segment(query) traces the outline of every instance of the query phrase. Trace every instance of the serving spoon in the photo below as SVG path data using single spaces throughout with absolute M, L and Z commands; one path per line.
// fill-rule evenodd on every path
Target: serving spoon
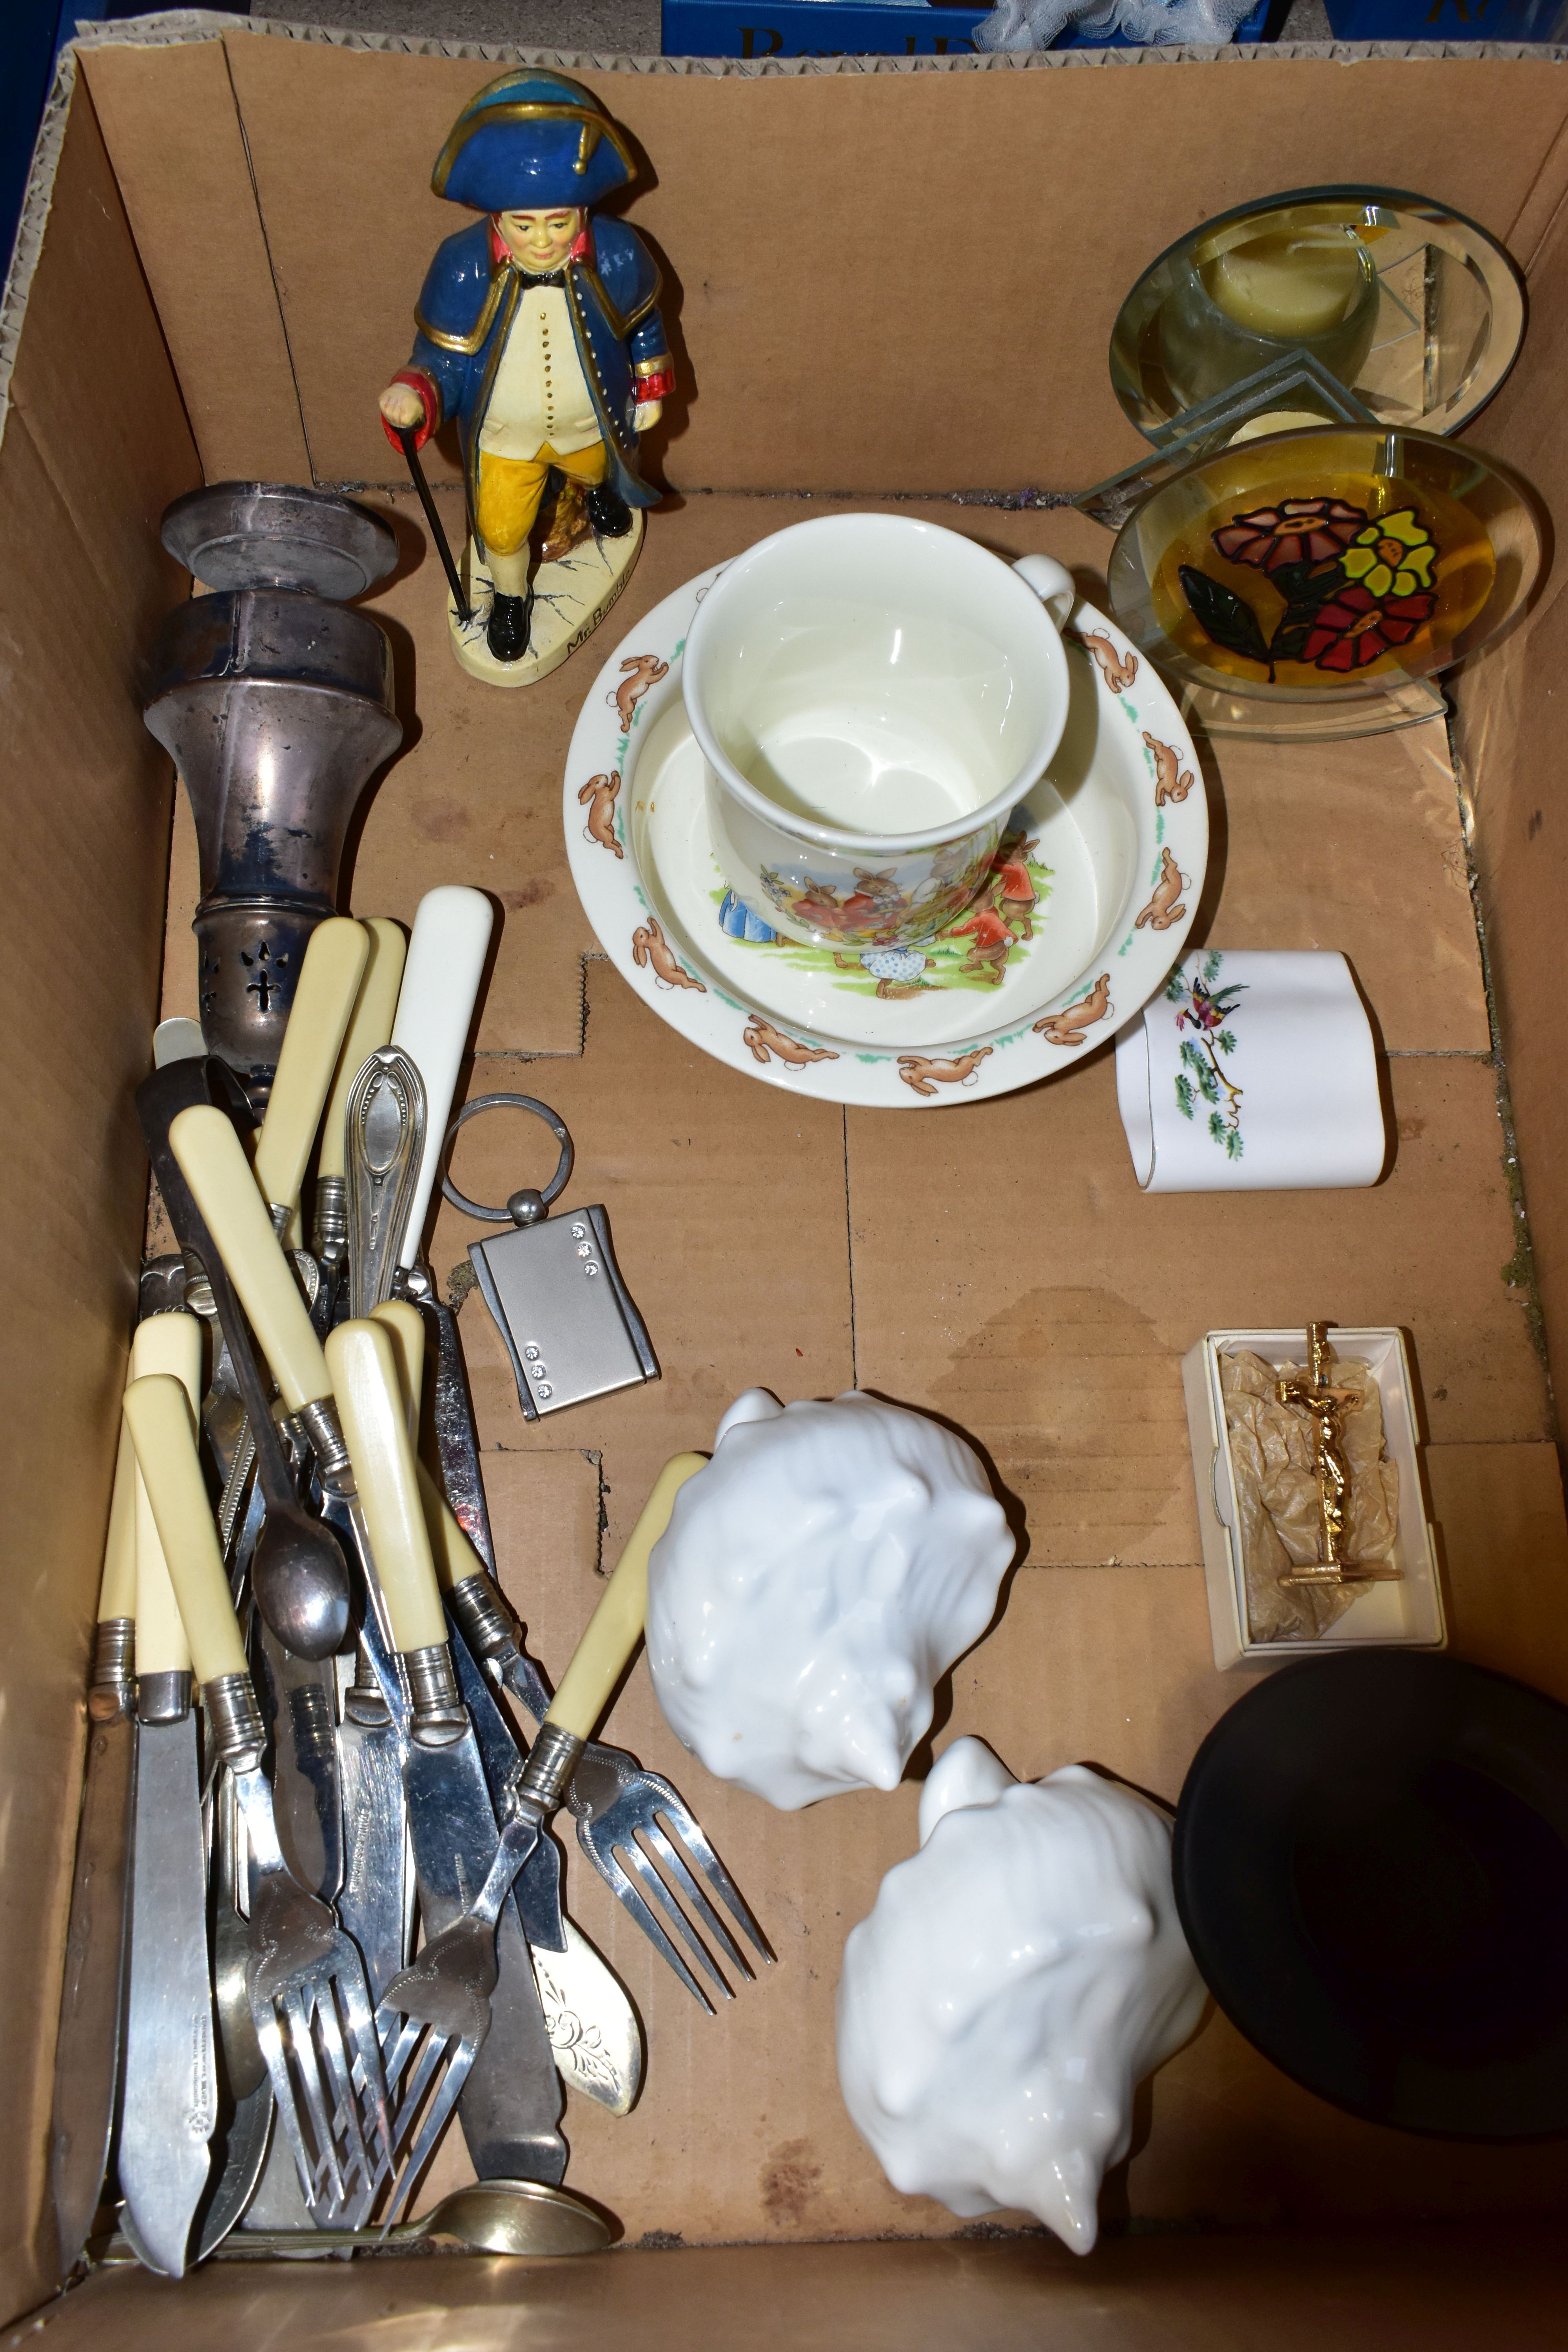
M 397 2252 L 439 2237 L 454 2239 L 472 2252 L 532 2257 L 578 2255 L 602 2252 L 611 2242 L 610 2225 L 582 2200 L 531 2180 L 497 2179 L 468 2184 L 449 2193 L 426 2213 L 384 2234 L 375 2230 L 239 2231 L 211 2250 L 219 2260 L 291 2257 L 309 2258 L 342 2253 Z M 135 2247 L 121 2210 L 121 2231 L 127 2251 L 112 2243 L 106 2256 L 110 2262 L 129 2258 Z

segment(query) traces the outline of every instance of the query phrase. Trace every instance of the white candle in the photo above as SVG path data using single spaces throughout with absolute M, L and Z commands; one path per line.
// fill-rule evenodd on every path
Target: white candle
M 1300 236 L 1277 233 L 1229 249 L 1209 264 L 1204 274 L 1208 289 L 1220 309 L 1237 325 L 1259 334 L 1289 339 L 1316 336 L 1342 322 L 1352 310 L 1364 282 L 1362 247 L 1346 236 Z

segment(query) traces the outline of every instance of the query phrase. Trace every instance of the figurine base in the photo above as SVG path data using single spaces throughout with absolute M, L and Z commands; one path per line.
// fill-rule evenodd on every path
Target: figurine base
M 632 530 L 616 541 L 588 536 L 556 561 L 539 563 L 532 578 L 534 599 L 529 650 L 514 662 L 501 663 L 489 653 L 485 633 L 494 589 L 489 572 L 470 537 L 460 561 L 460 575 L 472 609 L 468 624 L 460 623 L 455 602 L 448 593 L 448 625 L 454 652 L 460 665 L 473 677 L 496 687 L 513 688 L 531 685 L 556 669 L 590 635 L 621 595 L 639 554 L 646 525 L 642 509 L 632 509 Z

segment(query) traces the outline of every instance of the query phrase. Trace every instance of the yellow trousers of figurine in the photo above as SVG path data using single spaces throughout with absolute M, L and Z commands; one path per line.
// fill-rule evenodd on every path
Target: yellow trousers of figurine
M 488 557 L 508 558 L 522 555 L 540 507 L 551 467 L 587 488 L 604 481 L 608 467 L 608 451 L 602 440 L 576 452 L 557 456 L 546 444 L 533 459 L 518 461 L 480 451 L 476 521 Z

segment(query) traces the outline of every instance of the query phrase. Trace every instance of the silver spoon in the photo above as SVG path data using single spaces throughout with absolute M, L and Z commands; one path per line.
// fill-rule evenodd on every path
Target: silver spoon
M 350 1583 L 347 1566 L 334 1532 L 303 1508 L 242 1316 L 225 1276 L 214 1292 L 256 1453 L 256 1477 L 266 1505 L 250 1566 L 251 1589 L 258 1612 L 277 1640 L 297 1657 L 316 1663 L 336 1655 L 343 1648 L 349 1622 Z
M 335 1656 L 344 1646 L 349 1619 L 350 1587 L 347 1565 L 333 1532 L 305 1510 L 297 1496 L 293 1478 L 268 1405 L 256 1380 L 256 1396 L 247 1395 L 247 1411 L 257 1443 L 257 1475 L 267 1509 L 251 1563 L 251 1584 L 256 1604 L 268 1627 L 289 1652 L 310 1662 Z M 257 1376 L 247 1349 L 235 1360 L 243 1393 Z
M 382 2234 L 377 2230 L 247 2231 L 226 2239 L 218 2252 L 219 2260 L 286 2255 L 308 2257 L 414 2245 L 438 2237 L 454 2239 L 473 2251 L 512 2256 L 564 2256 L 597 2252 L 610 2244 L 611 2228 L 596 2210 L 567 2191 L 527 2180 L 499 2179 L 468 2184 L 447 2195 L 428 2213 Z M 116 2260 L 118 2249 L 110 2248 L 109 2260 Z

